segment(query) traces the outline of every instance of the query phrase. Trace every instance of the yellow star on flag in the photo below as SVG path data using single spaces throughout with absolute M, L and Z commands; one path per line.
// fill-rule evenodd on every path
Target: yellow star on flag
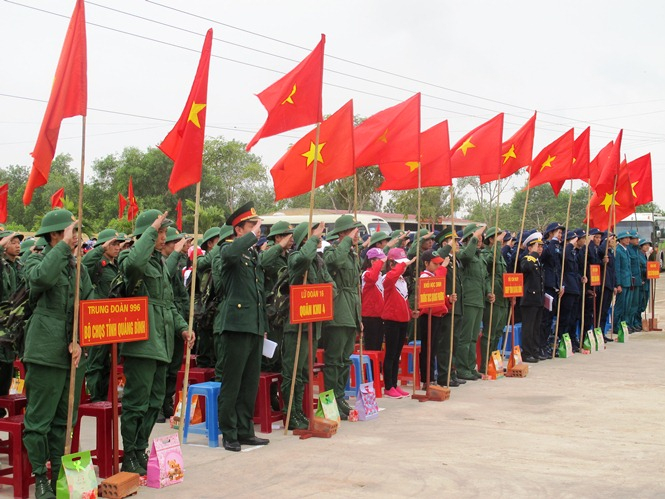
M 206 104 L 198 104 L 195 102 L 193 102 L 190 110 L 188 118 L 188 122 L 191 121 L 196 127 L 201 128 L 198 116 L 198 113 L 203 110 L 206 106 Z
M 515 147 L 513 143 L 510 148 L 506 153 L 502 155 L 504 159 L 502 164 L 506 164 L 507 161 L 511 158 L 516 159 Z
M 406 166 L 408 166 L 410 170 L 410 172 L 412 172 L 419 168 L 420 164 L 419 162 L 406 162 Z
M 633 197 L 637 198 L 637 195 L 634 189 L 634 188 L 639 182 L 640 181 L 636 181 L 631 183 L 631 188 Z
M 295 83 L 289 95 L 281 104 L 282 105 L 284 105 L 286 103 L 294 104 L 294 102 L 292 99 L 292 98 L 295 94 L 297 90 L 297 87 Z
M 550 168 L 553 166 L 552 163 L 556 158 L 556 156 L 550 156 L 549 153 L 547 158 L 542 164 L 540 171 L 541 172 L 545 169 L 543 168 L 550 167 Z
M 458 149 L 458 150 L 462 150 L 463 155 L 466 156 L 467 152 L 468 149 L 477 147 L 475 145 L 471 143 L 471 138 L 473 137 L 469 137 Z
M 316 151 L 316 146 L 314 142 L 310 141 L 310 146 L 309 150 L 300 155 L 307 158 L 307 162 L 306 167 L 309 167 L 314 160 L 315 155 L 316 153 L 316 159 L 318 163 L 324 163 L 324 161 L 321 152 L 326 143 L 320 143 L 319 146 L 318 151 Z
M 612 201 L 615 197 L 618 191 L 614 191 L 614 195 L 607 193 L 606 192 L 604 200 L 600 203 L 600 206 L 603 206 L 606 212 L 609 212 L 610 207 L 612 203 Z M 620 206 L 619 202 L 614 201 L 615 206 Z
M 387 137 L 389 129 L 386 129 L 384 133 L 380 136 L 378 140 L 382 142 L 386 143 L 388 142 L 388 138 Z

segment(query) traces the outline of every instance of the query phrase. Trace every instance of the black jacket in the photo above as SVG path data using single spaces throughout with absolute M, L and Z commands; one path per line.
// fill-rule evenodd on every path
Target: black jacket
M 520 261 L 520 269 L 524 276 L 524 294 L 519 305 L 524 306 L 543 306 L 544 294 L 544 289 L 543 270 L 541 264 L 538 259 L 538 255 L 535 251 L 524 256 Z

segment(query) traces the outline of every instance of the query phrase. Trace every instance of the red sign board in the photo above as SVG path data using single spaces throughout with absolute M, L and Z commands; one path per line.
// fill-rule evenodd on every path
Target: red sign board
M 147 340 L 149 336 L 148 309 L 148 300 L 146 296 L 138 297 L 91 300 L 81 300 L 80 305 L 80 345 L 84 347 L 89 346 Z
M 601 266 L 597 264 L 593 264 L 589 266 L 590 272 L 590 285 L 593 286 L 600 286 L 601 284 Z
M 521 297 L 524 295 L 524 291 L 523 274 L 519 273 L 503 273 L 503 294 L 504 298 Z
M 333 319 L 333 287 L 331 282 L 324 284 L 298 285 L 290 285 L 290 320 L 291 324 L 305 323 L 327 321 Z
M 660 275 L 660 262 L 656 261 L 648 261 L 647 264 L 647 279 L 659 279 Z
M 446 277 L 432 277 L 428 278 L 419 278 L 418 299 L 419 308 L 431 308 L 444 306 L 446 302 Z

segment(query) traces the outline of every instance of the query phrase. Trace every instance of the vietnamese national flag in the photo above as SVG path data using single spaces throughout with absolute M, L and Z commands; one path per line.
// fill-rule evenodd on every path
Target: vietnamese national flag
M 65 195 L 64 188 L 65 187 L 58 189 L 51 197 L 51 206 L 52 210 L 59 208 L 63 208 L 63 200 Z
M 405 190 L 418 188 L 418 169 L 420 169 L 421 187 L 431 187 L 448 186 L 452 184 L 450 173 L 450 156 L 448 122 L 444 121 L 421 133 L 420 138 L 421 162 L 408 162 L 381 164 L 380 168 L 385 180 L 377 190 Z
M 177 123 L 158 147 L 165 154 L 174 161 L 173 169 L 168 183 L 169 189 L 173 194 L 182 189 L 201 181 L 202 171 L 202 160 L 205 132 L 205 126 L 207 99 L 208 78 L 213 30 L 209 29 L 206 34 L 199 63 L 192 87 L 184 109 Z
M 179 199 L 176 206 L 176 227 L 181 233 L 182 231 L 182 199 Z
M 610 211 L 614 200 L 616 217 L 611 217 L 619 221 L 635 212 L 635 201 L 631 184 L 628 166 L 625 161 L 620 163 L 618 170 L 617 177 L 616 189 L 612 195 L 613 185 L 609 185 L 609 189 L 603 188 L 595 192 L 591 199 L 589 208 L 590 218 L 590 223 L 601 230 L 607 230 L 614 220 L 610 220 Z
M 613 141 L 610 141 L 607 145 L 600 150 L 594 158 L 594 159 L 590 161 L 589 168 L 589 174 L 590 186 L 597 185 L 603 165 L 606 163 L 610 153 L 613 147 Z
M 590 153 L 589 149 L 590 139 L 590 127 L 587 127 L 575 140 L 573 145 L 572 174 L 572 179 L 579 179 L 589 183 L 590 175 Z M 554 181 L 550 182 L 554 192 L 558 194 L 565 183 L 565 178 L 564 180 Z
M 610 191 L 615 186 L 615 178 L 618 174 L 621 161 L 621 147 L 623 130 L 620 130 L 616 140 L 614 141 L 606 159 L 600 163 L 600 173 L 595 183 L 592 183 L 592 187 L 595 192 L 604 191 Z
M 507 178 L 522 168 L 531 164 L 535 131 L 536 113 L 509 139 L 503 142 L 502 146 L 500 174 L 500 178 Z M 481 175 L 480 178 L 481 183 L 485 183 L 497 180 L 497 175 Z
M 128 187 L 128 197 L 129 205 L 128 209 L 127 214 L 128 221 L 132 221 L 137 215 L 139 210 L 134 194 L 133 187 L 132 177 L 130 176 Z
M 464 135 L 451 149 L 451 177 L 455 178 L 473 176 L 493 177 L 497 180 L 501 169 L 502 158 L 501 153 L 502 147 L 503 120 L 505 116 L 501 113 L 493 118 Z
M 273 178 L 276 200 L 287 198 L 310 192 L 312 188 L 312 166 L 316 154 L 317 164 L 316 187 L 323 185 L 332 181 L 354 175 L 353 104 L 353 100 L 349 102 L 320 124 L 318 155 L 315 146 L 316 128 L 303 137 L 284 154 L 273 167 L 270 172 Z
M 322 89 L 325 35 L 321 34 L 321 40 L 315 49 L 301 62 L 292 70 L 259 94 L 257 96 L 268 112 L 268 116 L 263 126 L 246 146 L 246 151 L 250 151 L 253 146 L 262 138 L 272 136 L 293 129 L 323 121 L 322 106 Z
M 8 215 L 8 182 L 0 187 L 0 223 L 6 223 Z
M 84 0 L 78 0 L 70 21 L 53 82 L 49 99 L 34 150 L 31 154 L 34 159 L 33 164 L 23 197 L 24 206 L 30 204 L 35 189 L 47 184 L 51 163 L 55 154 L 61 123 L 64 118 L 80 115 L 85 117 L 87 110 L 87 68 Z
M 651 155 L 649 153 L 628 163 L 628 169 L 635 206 L 646 204 L 653 201 Z
M 552 185 L 556 197 L 559 193 L 564 181 L 573 178 L 572 168 L 574 143 L 574 129 L 571 129 L 545 147 L 534 159 L 530 168 L 529 189 L 548 182 Z
M 119 205 L 118 212 L 118 219 L 122 219 L 124 215 L 125 208 L 126 208 L 128 204 L 128 200 L 120 193 L 118 193 L 118 207 Z
M 417 93 L 402 103 L 383 110 L 369 117 L 354 129 L 355 164 L 356 168 L 361 167 L 396 162 L 417 162 L 420 158 L 420 148 L 419 144 L 420 130 L 420 108 L 421 94 Z

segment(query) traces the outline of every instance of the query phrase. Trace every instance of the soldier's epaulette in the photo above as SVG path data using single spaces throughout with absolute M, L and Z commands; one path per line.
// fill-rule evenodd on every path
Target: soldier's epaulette
M 526 260 L 532 262 L 537 262 L 537 258 L 533 257 L 529 255 L 528 255 L 524 258 L 528 259 Z

